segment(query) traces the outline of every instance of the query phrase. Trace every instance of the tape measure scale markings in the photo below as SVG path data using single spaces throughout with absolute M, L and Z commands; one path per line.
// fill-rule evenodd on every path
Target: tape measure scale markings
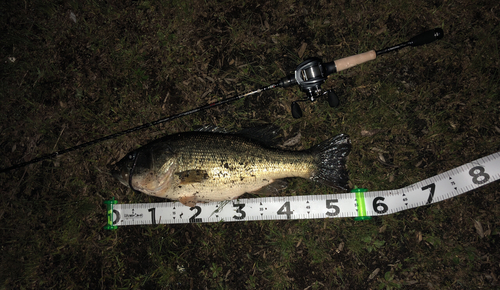
M 372 216 L 386 215 L 442 201 L 472 190 L 500 179 L 500 151 L 435 176 L 416 183 L 401 189 L 369 192 L 365 189 L 357 188 L 350 193 L 322 195 L 292 196 L 239 199 L 229 201 L 200 204 L 190 208 L 176 202 L 125 204 L 117 204 L 117 200 L 106 201 L 108 222 L 104 229 L 115 229 L 119 226 L 132 225 L 171 224 L 273 220 L 331 218 L 355 217 L 358 221 L 368 219 Z

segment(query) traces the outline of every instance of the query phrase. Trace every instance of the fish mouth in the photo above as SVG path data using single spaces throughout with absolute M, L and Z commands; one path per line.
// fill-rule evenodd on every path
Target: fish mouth
M 128 173 L 123 170 L 120 170 L 118 167 L 111 171 L 112 176 L 125 186 L 129 186 L 128 181 Z

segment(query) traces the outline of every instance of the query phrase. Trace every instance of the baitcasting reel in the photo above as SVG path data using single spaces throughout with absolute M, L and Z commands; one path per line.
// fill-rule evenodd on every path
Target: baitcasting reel
M 297 102 L 310 100 L 312 103 L 318 98 L 327 95 L 329 105 L 336 108 L 339 104 L 339 99 L 333 90 L 322 91 L 321 86 L 326 80 L 328 75 L 334 72 L 335 68 L 330 65 L 332 64 L 323 64 L 319 58 L 309 58 L 300 64 L 295 71 L 295 74 L 283 78 L 279 81 L 278 86 L 283 88 L 298 84 L 301 90 L 306 93 L 307 98 L 292 102 L 291 109 L 293 118 L 299 118 L 303 115 L 301 109 Z

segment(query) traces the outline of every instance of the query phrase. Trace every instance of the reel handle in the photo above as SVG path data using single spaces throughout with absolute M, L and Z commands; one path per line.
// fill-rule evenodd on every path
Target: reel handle
M 291 105 L 291 110 L 293 118 L 297 119 L 302 117 L 302 111 L 297 101 L 293 101 Z

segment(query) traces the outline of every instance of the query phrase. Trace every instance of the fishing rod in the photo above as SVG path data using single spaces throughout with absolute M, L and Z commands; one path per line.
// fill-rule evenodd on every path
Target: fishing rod
M 260 88 L 256 90 L 208 104 L 177 114 L 167 117 L 132 128 L 72 147 L 36 158 L 26 162 L 19 163 L 9 167 L 0 169 L 0 173 L 19 168 L 48 159 L 54 158 L 60 155 L 80 149 L 133 132 L 144 129 L 182 117 L 235 101 L 243 98 L 252 95 L 276 88 L 285 88 L 298 85 L 302 91 L 306 93 L 307 97 L 297 101 L 293 101 L 291 105 L 292 116 L 299 119 L 302 115 L 301 109 L 297 102 L 305 101 L 309 100 L 313 102 L 320 97 L 327 96 L 329 105 L 336 108 L 339 104 L 339 100 L 336 94 L 331 90 L 322 91 L 321 86 L 326 80 L 329 75 L 375 59 L 379 55 L 398 50 L 408 46 L 418 46 L 430 43 L 436 40 L 443 38 L 445 32 L 440 28 L 436 28 L 420 34 L 403 43 L 376 51 L 374 50 L 340 59 L 327 63 L 322 63 L 319 58 L 310 58 L 299 64 L 294 73 L 281 79 L 276 83 Z

